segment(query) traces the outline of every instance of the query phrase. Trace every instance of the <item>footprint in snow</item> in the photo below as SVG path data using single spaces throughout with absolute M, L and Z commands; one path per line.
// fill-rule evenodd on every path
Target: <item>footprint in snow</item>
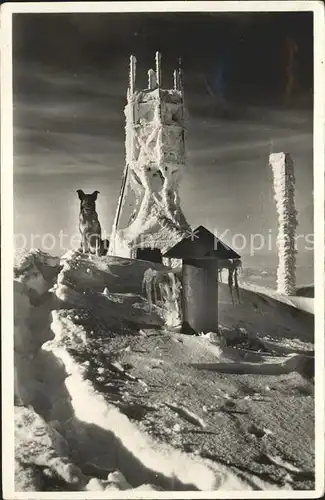
M 250 434 L 255 436 L 258 438 L 263 438 L 263 437 L 271 434 L 271 431 L 267 430 L 269 429 L 264 429 L 260 428 L 254 424 L 251 424 L 247 429 Z

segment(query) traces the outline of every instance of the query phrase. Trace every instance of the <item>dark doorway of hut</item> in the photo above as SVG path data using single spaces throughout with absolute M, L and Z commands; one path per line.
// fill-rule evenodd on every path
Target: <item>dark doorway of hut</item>
M 144 247 L 146 248 L 138 248 L 136 254 L 136 259 L 148 261 L 156 263 L 162 263 L 162 254 L 160 250 L 160 249 L 148 247 Z

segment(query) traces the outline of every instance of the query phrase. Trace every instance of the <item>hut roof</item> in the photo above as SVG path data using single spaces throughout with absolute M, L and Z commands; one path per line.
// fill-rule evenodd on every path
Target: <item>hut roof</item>
M 199 226 L 194 230 L 190 232 L 180 241 L 165 253 L 164 257 L 183 259 L 240 259 L 240 255 L 235 252 L 234 250 L 224 243 L 207 229 L 203 226 Z

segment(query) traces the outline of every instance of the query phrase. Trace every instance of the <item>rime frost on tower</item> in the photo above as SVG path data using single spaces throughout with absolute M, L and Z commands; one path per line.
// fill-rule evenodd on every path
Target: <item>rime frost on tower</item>
M 161 55 L 156 52 L 156 70 L 148 70 L 148 88 L 139 90 L 135 88 L 136 72 L 136 58 L 131 56 L 130 63 L 129 85 L 125 110 L 126 122 L 126 163 L 120 196 L 112 230 L 109 254 L 135 258 L 139 249 L 147 248 L 158 249 L 163 253 L 180 241 L 190 228 L 180 208 L 179 183 L 185 162 L 185 124 L 184 99 L 182 81 L 182 72 L 180 68 L 174 71 L 174 89 L 162 89 Z M 127 210 L 131 198 L 133 198 L 133 211 L 123 223 Z
M 274 196 L 276 203 L 278 215 L 278 232 L 277 241 L 279 260 L 277 274 L 277 289 L 279 293 L 287 295 L 294 295 L 296 284 L 296 256 L 295 235 L 297 224 L 297 213 L 295 207 L 294 190 L 295 186 L 294 167 L 292 160 L 289 154 L 285 153 L 275 153 L 270 155 L 269 161 L 273 171 L 274 183 Z

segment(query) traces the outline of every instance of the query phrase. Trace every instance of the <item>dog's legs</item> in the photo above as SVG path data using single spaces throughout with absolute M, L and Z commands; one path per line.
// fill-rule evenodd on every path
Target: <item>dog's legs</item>
M 78 250 L 78 252 L 82 252 L 82 254 L 84 250 L 83 249 L 83 235 L 81 231 L 80 232 L 81 237 L 80 240 L 80 244 Z
M 88 243 L 86 235 L 84 235 L 83 238 L 83 253 L 88 253 L 89 249 Z
M 100 255 L 100 242 L 98 238 L 96 238 L 96 242 L 95 251 L 96 256 L 99 257 Z

